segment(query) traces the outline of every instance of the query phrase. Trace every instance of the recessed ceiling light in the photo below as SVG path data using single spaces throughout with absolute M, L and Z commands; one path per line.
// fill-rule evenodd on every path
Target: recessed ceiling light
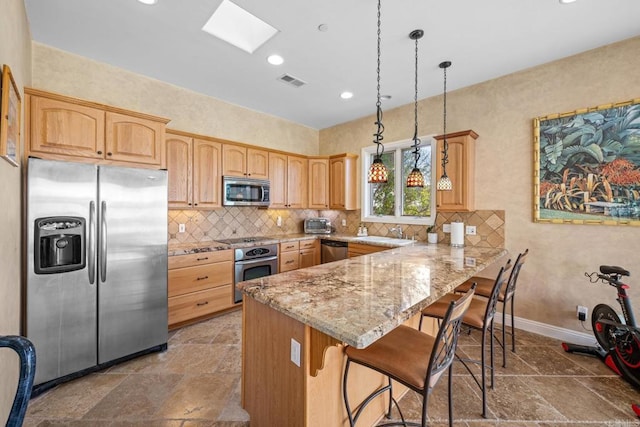
M 327 24 L 321 24 L 316 28 L 321 32 L 327 32 L 329 28 Z
M 558 1 L 562 4 L 567 4 L 575 2 L 577 0 L 560 0 Z
M 158 0 L 137 0 L 140 2 L 147 5 L 152 5 L 156 4 Z
M 231 44 L 251 54 L 274 35 L 278 33 L 278 30 L 245 10 L 228 0 L 223 0 L 222 2 L 202 28 L 202 30 Z
M 273 65 L 279 65 L 283 64 L 284 60 L 280 55 L 274 54 L 272 55 L 270 55 L 267 59 L 268 62 Z
M 389 100 L 393 97 L 390 95 L 382 95 L 380 96 L 381 100 Z
M 349 99 L 353 97 L 353 93 L 348 91 L 347 91 L 340 93 L 340 97 L 343 99 Z

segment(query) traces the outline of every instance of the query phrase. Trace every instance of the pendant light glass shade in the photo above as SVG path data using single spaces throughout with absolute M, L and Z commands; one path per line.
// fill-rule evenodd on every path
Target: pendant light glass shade
M 448 191 L 452 190 L 453 186 L 451 181 L 449 177 L 445 174 L 438 180 L 437 185 L 437 190 Z
M 418 162 L 420 157 L 419 146 L 421 142 L 418 136 L 417 95 L 418 97 L 418 41 L 424 34 L 423 30 L 419 29 L 416 29 L 409 34 L 409 38 L 415 41 L 415 58 L 414 99 L 414 127 L 413 146 L 412 144 L 414 159 L 414 167 L 407 177 L 406 187 L 410 188 L 417 187 L 424 187 L 424 177 L 419 168 L 418 167 Z
M 424 187 L 424 177 L 419 168 L 413 168 L 413 169 L 407 177 L 407 182 L 406 186 L 409 187 Z
M 372 184 L 382 183 L 386 183 L 388 180 L 388 172 L 386 167 L 380 158 L 375 158 L 369 169 L 368 176 L 368 183 L 374 183 Z
M 380 89 L 380 72 L 381 20 L 381 0 L 378 0 L 377 27 L 377 91 L 376 114 L 376 120 L 375 125 L 378 127 L 376 133 L 374 134 L 375 138 L 373 142 L 376 144 L 376 153 L 375 158 L 370 167 L 368 173 L 368 183 L 378 184 L 379 183 L 386 183 L 388 180 L 388 172 L 381 158 L 384 151 L 384 147 L 382 143 L 383 137 L 384 126 L 382 122 L 382 115 Z
M 437 190 L 448 191 L 453 189 L 452 183 L 446 172 L 446 165 L 448 162 L 448 147 L 446 126 L 447 112 L 447 94 L 446 85 L 447 81 L 446 72 L 447 68 L 452 65 L 450 61 L 445 61 L 439 64 L 439 67 L 443 69 L 444 77 L 443 104 L 443 133 L 444 131 L 442 158 L 442 166 L 443 172 L 436 186 Z

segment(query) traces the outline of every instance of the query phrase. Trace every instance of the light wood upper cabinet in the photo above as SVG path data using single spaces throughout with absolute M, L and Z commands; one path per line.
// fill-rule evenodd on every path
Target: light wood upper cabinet
M 168 204 L 169 208 L 187 208 L 192 207 L 192 158 L 193 154 L 192 145 L 192 138 L 180 135 L 174 135 L 167 131 L 166 138 L 168 180 Z
M 269 152 L 269 170 L 270 192 L 270 208 L 287 208 L 287 156 L 284 154 Z
M 309 192 L 308 208 L 313 209 L 329 209 L 329 158 L 309 158 L 308 163 L 308 194 Z
M 167 152 L 168 186 L 169 208 L 191 208 L 206 209 L 221 207 L 221 166 L 222 144 L 218 142 L 195 138 L 180 134 L 175 134 L 168 132 L 166 140 Z
M 288 207 L 293 208 L 302 209 L 307 208 L 307 185 L 308 163 L 306 158 L 294 156 L 287 156 L 287 185 Z
M 269 164 L 268 166 L 269 152 L 266 150 L 254 149 L 232 144 L 223 144 L 223 175 L 228 176 L 250 177 L 257 179 L 268 179 L 269 173 Z
M 222 159 L 222 144 L 217 142 L 198 139 L 193 140 L 193 197 L 194 207 L 201 208 L 214 208 L 221 207 L 222 176 L 220 172 Z
M 105 141 L 106 159 L 118 161 L 155 165 L 160 165 L 162 157 L 162 145 L 164 138 L 165 124 L 151 121 L 137 117 L 106 111 L 106 137 Z
M 446 166 L 447 174 L 452 181 L 453 189 L 450 191 L 437 191 L 436 198 L 437 211 L 471 211 L 475 209 L 474 185 L 475 181 L 475 140 L 479 137 L 474 131 L 468 130 L 447 135 L 448 149 L 448 157 L 449 161 Z M 437 180 L 442 174 L 442 155 L 444 135 L 435 136 L 438 146 L 436 170 L 437 172 Z
M 31 132 L 28 148 L 31 153 L 46 153 L 77 157 L 100 159 L 104 158 L 105 128 L 105 112 L 98 109 L 47 98 L 32 97 L 30 118 Z
M 330 209 L 352 210 L 357 209 L 357 160 L 358 156 L 353 154 L 342 154 L 329 157 L 330 177 L 330 192 L 329 196 L 330 204 Z
M 285 154 L 270 152 L 269 157 L 270 204 L 270 208 L 296 208 L 301 209 L 307 207 L 307 159 L 303 157 L 291 156 Z
M 133 166 L 159 168 L 164 167 L 164 149 L 165 127 L 168 120 L 157 117 L 51 93 L 25 88 L 28 111 L 27 118 L 26 155 L 34 155 L 43 158 L 82 161 L 94 163 L 112 163 Z

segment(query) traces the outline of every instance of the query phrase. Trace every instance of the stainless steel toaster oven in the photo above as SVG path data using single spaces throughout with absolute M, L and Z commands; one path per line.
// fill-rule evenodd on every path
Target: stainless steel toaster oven
M 331 221 L 327 218 L 309 218 L 304 220 L 304 232 L 311 234 L 329 234 L 332 232 Z

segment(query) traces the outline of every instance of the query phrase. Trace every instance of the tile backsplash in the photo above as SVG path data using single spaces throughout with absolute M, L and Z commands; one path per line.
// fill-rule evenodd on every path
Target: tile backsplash
M 303 222 L 305 218 L 318 217 L 325 217 L 330 219 L 338 234 L 355 235 L 360 224 L 367 226 L 370 235 L 395 236 L 388 229 L 395 227 L 396 223 L 384 223 L 362 222 L 360 218 L 360 210 L 350 211 L 331 211 L 276 209 L 262 209 L 255 207 L 227 207 L 210 211 L 182 210 L 170 210 L 168 218 L 168 244 L 208 242 L 226 238 L 262 236 L 303 233 Z M 503 247 L 505 240 L 504 230 L 505 220 L 505 210 L 479 210 L 470 212 L 439 213 L 436 218 L 436 227 L 440 243 L 450 243 L 450 235 L 443 232 L 443 224 L 461 220 L 467 225 L 476 225 L 477 235 L 465 236 L 465 246 Z M 402 225 L 406 238 L 414 238 L 419 241 L 427 241 L 426 227 L 422 225 Z M 185 233 L 179 233 L 179 224 L 185 224 Z M 281 226 L 277 225 L 277 217 L 281 217 Z M 346 226 L 342 226 L 342 220 L 346 220 Z

